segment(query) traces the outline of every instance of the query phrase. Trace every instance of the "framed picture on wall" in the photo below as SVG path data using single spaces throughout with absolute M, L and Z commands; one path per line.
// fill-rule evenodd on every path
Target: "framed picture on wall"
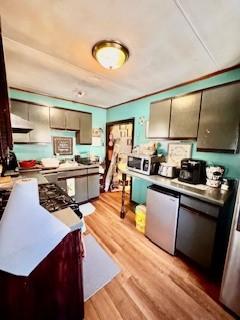
M 73 153 L 73 138 L 71 137 L 54 137 L 52 138 L 53 142 L 53 149 L 55 156 L 56 154 L 63 155 L 72 155 Z
M 183 143 L 179 142 L 181 143 L 169 143 L 168 146 L 168 155 L 167 162 L 177 166 L 178 167 L 182 166 L 181 165 L 181 160 L 185 158 L 191 158 L 192 154 L 192 143 Z

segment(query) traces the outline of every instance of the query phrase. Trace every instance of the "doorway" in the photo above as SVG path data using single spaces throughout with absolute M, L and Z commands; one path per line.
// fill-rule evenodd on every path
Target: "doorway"
M 121 120 L 113 122 L 106 123 L 106 157 L 105 180 L 105 191 L 116 192 L 122 190 L 121 179 L 122 179 L 121 170 L 127 169 L 127 157 L 130 152 L 131 154 L 134 144 L 134 117 L 129 119 Z M 132 185 L 132 181 L 130 177 L 127 177 L 126 193 L 129 193 L 131 199 Z

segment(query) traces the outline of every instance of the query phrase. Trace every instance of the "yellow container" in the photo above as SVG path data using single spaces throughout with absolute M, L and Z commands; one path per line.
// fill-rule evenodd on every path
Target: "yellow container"
M 144 233 L 145 233 L 146 217 L 146 206 L 144 205 L 137 205 L 135 209 L 135 215 L 136 229 L 141 232 Z

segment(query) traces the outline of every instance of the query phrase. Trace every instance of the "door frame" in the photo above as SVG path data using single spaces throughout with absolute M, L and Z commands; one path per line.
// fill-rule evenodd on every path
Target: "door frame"
M 110 127 L 114 125 L 129 124 L 129 123 L 132 124 L 132 149 L 134 145 L 135 127 L 135 118 L 127 118 L 129 119 L 124 119 L 111 122 L 107 122 L 106 125 L 106 142 L 105 159 L 107 162 L 107 150 L 108 138 L 110 130 Z M 130 180 L 130 201 L 132 201 L 132 177 Z

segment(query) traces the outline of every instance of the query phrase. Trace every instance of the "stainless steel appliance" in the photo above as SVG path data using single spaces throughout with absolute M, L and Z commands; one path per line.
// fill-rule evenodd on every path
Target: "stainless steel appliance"
M 159 167 L 160 161 L 160 157 L 153 155 L 147 156 L 149 155 L 143 155 L 129 154 L 127 163 L 128 169 L 133 171 L 147 175 L 150 175 L 157 174 Z
M 82 218 L 82 214 L 79 210 L 79 206 L 67 193 L 63 191 L 60 187 L 53 183 L 47 183 L 45 184 L 40 184 L 38 188 L 39 188 L 39 195 L 40 205 L 42 206 L 51 213 L 65 208 L 69 207 L 81 218 Z M 0 193 L 0 220 L 8 201 L 9 196 L 11 191 L 9 190 L 1 190 Z
M 170 178 L 174 178 L 177 177 L 177 167 L 168 163 L 164 162 L 163 161 L 160 165 L 158 172 L 159 175 Z
M 240 317 L 240 183 L 239 183 L 233 218 L 230 238 L 227 255 L 226 259 L 222 283 L 220 297 L 220 301 L 224 304 L 236 314 Z
M 147 197 L 147 207 L 146 226 L 145 235 L 153 242 L 166 251 L 173 255 L 175 254 L 175 249 L 176 235 L 178 215 L 179 203 L 179 197 L 178 193 L 166 189 L 155 185 L 153 185 L 148 188 Z
M 8 154 L 6 160 L 6 166 L 5 170 L 10 171 L 14 171 L 18 169 L 18 164 L 16 156 L 14 152 L 10 150 L 9 149 Z
M 201 160 L 194 159 L 188 158 L 186 158 L 181 160 L 181 167 L 178 179 L 180 181 L 192 184 L 204 184 L 206 181 L 206 171 L 205 173 L 206 162 Z

